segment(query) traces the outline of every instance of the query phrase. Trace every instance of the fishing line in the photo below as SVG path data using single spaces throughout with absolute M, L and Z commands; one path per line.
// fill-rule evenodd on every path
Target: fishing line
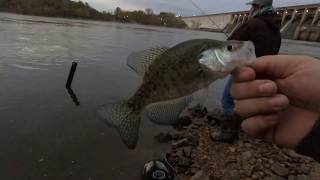
M 175 169 L 170 163 L 167 158 L 167 154 L 165 158 L 164 159 L 164 160 L 170 167 L 173 171 L 175 175 L 177 178 L 177 180 L 182 180 L 182 179 L 178 173 Z
M 209 17 L 206 12 L 201 8 L 192 0 L 189 1 L 193 4 L 193 6 L 199 10 L 204 16 L 208 17 L 208 18 L 212 23 L 213 25 L 222 30 L 218 24 L 216 23 L 215 22 L 211 17 L 210 19 L 210 15 Z M 229 37 L 227 33 L 222 31 L 223 35 L 224 34 L 228 39 Z

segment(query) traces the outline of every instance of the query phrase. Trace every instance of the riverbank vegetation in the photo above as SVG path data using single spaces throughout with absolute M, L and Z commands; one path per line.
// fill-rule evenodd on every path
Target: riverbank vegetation
M 0 11 L 5 12 L 33 15 L 55 17 L 77 18 L 108 21 L 114 21 L 126 23 L 135 23 L 147 25 L 166 26 L 168 27 L 185 28 L 186 24 L 182 21 L 181 17 L 177 17 L 174 13 L 162 12 L 158 14 L 153 13 L 153 9 L 147 9 L 144 11 L 140 10 L 134 11 L 126 11 L 118 7 L 112 12 L 105 12 L 107 11 L 100 12 L 90 6 L 87 2 L 66 0 L 0 0 Z

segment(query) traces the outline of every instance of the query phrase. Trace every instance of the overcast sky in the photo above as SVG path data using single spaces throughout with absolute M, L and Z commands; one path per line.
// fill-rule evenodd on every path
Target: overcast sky
M 82 0 L 88 2 L 91 6 L 101 11 L 105 10 L 108 11 L 112 11 L 116 7 L 120 7 L 126 10 L 135 10 L 139 9 L 144 10 L 147 8 L 151 8 L 156 12 L 166 11 L 167 12 L 172 12 L 186 16 L 189 15 L 194 15 L 194 14 L 198 15 L 202 14 L 191 4 L 190 0 Z M 228 12 L 243 10 L 246 10 L 250 7 L 244 4 L 250 0 L 195 0 L 193 1 L 204 10 L 207 14 L 211 13 L 211 14 L 215 13 Z M 274 5 L 275 7 L 291 5 L 318 3 L 320 2 L 320 0 L 274 0 Z

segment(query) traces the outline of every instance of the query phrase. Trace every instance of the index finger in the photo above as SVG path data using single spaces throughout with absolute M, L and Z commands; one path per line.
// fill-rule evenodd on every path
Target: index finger
M 302 56 L 284 55 L 271 55 L 267 56 L 258 57 L 254 64 L 253 67 L 256 73 L 260 75 L 261 74 L 270 78 L 284 78 L 300 69 L 300 65 L 306 62 L 310 61 L 310 58 Z

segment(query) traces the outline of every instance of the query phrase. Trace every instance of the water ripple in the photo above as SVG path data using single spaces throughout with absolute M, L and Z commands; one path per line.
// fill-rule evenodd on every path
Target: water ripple
M 14 63 L 15 64 L 10 64 L 10 66 L 20 69 L 27 70 L 49 70 L 45 68 L 36 67 L 25 65 L 18 64 Z
M 27 41 L 32 39 L 33 38 L 23 37 L 19 37 L 16 39 L 20 40 Z

